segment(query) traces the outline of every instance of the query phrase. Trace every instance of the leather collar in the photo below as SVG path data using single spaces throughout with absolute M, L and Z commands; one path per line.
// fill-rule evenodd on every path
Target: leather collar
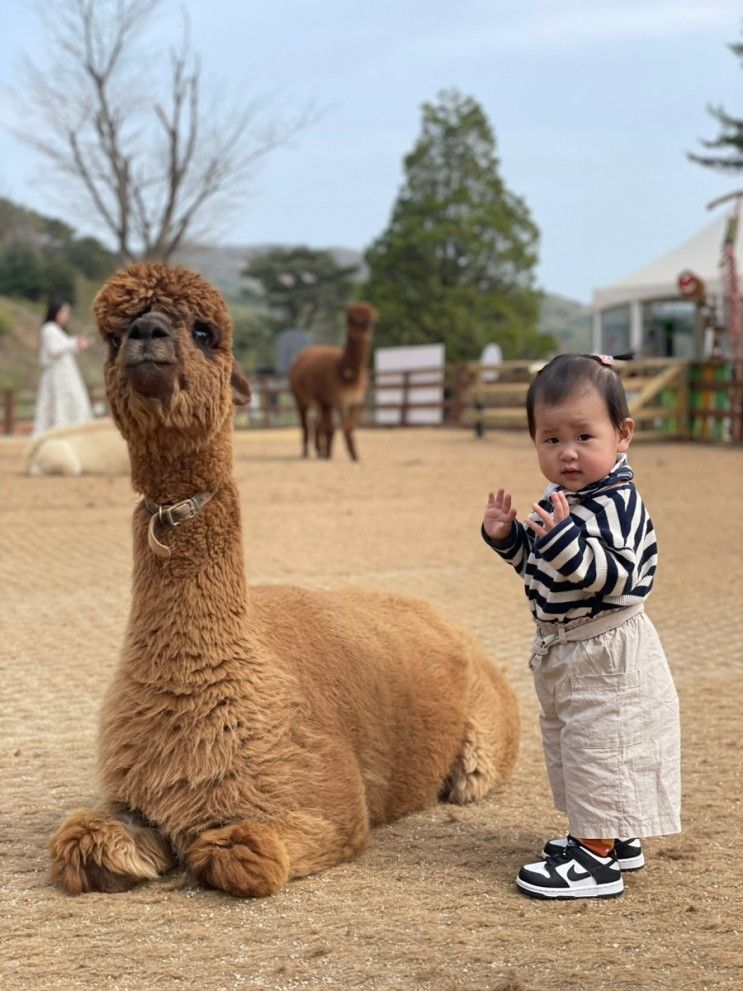
M 143 504 L 151 516 L 148 528 L 148 543 L 150 548 L 158 557 L 167 558 L 171 557 L 171 549 L 159 541 L 155 535 L 155 525 L 158 524 L 163 527 L 174 528 L 194 518 L 213 497 L 214 492 L 202 492 L 196 495 L 172 504 L 157 504 L 143 497 Z

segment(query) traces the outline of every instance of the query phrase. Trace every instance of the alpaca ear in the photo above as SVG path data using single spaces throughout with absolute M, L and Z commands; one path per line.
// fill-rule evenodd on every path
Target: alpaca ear
M 234 405 L 246 405 L 250 402 L 251 396 L 250 386 L 247 379 L 234 361 L 233 364 L 230 382 L 232 387 L 233 401 Z

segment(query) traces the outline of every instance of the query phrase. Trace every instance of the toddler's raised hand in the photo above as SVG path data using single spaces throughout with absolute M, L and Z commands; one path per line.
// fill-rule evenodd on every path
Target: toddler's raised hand
M 539 518 L 538 522 L 528 517 L 524 522 L 538 537 L 544 536 L 570 515 L 570 508 L 566 497 L 562 491 L 552 493 L 550 500 L 553 506 L 553 512 L 549 513 L 538 504 L 534 504 L 533 509 Z
M 483 521 L 483 528 L 485 532 L 492 540 L 501 541 L 507 539 L 511 531 L 513 523 L 516 517 L 516 509 L 511 507 L 511 495 L 505 489 L 498 489 L 496 493 L 490 491 Z

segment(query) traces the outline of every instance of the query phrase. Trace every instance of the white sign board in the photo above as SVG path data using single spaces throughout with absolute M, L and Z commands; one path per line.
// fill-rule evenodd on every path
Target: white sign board
M 375 420 L 379 425 L 399 425 L 402 421 L 402 411 L 399 407 L 407 400 L 406 424 L 438 425 L 443 420 L 443 383 L 445 372 L 445 348 L 442 343 L 388 348 L 379 348 L 375 352 L 376 405 L 394 404 L 390 409 L 376 409 Z M 407 379 L 407 397 L 405 397 L 403 372 L 409 372 Z M 416 408 L 417 404 L 432 404 L 421 408 Z
M 499 344 L 495 343 L 490 343 L 485 346 L 482 352 L 480 359 L 480 364 L 491 369 L 482 373 L 482 380 L 485 382 L 493 382 L 498 381 L 499 373 L 491 367 L 503 364 L 503 359 L 502 350 Z

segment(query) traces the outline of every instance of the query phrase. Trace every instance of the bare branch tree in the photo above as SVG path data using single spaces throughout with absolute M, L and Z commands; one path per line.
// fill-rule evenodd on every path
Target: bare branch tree
M 271 118 L 267 101 L 236 99 L 236 106 L 227 106 L 222 94 L 206 108 L 201 63 L 191 50 L 187 23 L 180 48 L 168 57 L 148 51 L 142 39 L 146 28 L 165 5 L 167 0 L 50 0 L 37 6 L 46 28 L 52 54 L 45 65 L 26 59 L 22 71 L 23 88 L 17 99 L 20 121 L 14 132 L 41 155 L 68 193 L 68 206 L 75 200 L 115 244 L 122 263 L 138 258 L 169 260 L 209 207 L 213 214 L 246 196 L 257 165 L 273 150 L 287 143 L 316 117 L 309 107 L 290 120 Z

